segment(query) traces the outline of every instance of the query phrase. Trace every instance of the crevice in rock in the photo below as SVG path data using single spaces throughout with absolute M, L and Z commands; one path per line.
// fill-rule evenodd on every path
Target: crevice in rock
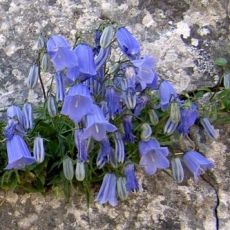
M 215 193 L 216 197 L 216 204 L 214 208 L 214 213 L 216 221 L 216 230 L 219 230 L 219 222 L 218 209 L 220 202 L 219 195 L 218 186 L 216 182 L 214 183 L 217 185 L 215 185 L 209 180 L 210 178 L 208 179 L 203 176 L 201 176 L 204 181 L 212 187 Z M 215 179 L 213 178 L 211 178 L 211 180 Z M 211 176 L 214 177 L 214 175 Z

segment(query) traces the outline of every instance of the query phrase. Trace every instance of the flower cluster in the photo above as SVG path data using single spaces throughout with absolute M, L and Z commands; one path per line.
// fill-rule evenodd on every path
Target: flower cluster
M 47 41 L 41 35 L 36 47 L 44 53 L 40 63 L 43 70 L 47 70 L 48 57 L 51 61 L 55 72 L 53 79 L 56 85 L 55 90 L 51 85 L 45 102 L 49 116 L 53 118 L 58 117 L 72 122 L 72 141 L 75 145 L 76 152 L 74 161 L 70 152 L 63 156 L 63 172 L 66 180 L 72 181 L 74 177 L 74 165 L 76 181 L 83 181 L 87 179 L 87 169 L 92 166 L 104 174 L 102 185 L 95 200 L 101 204 L 109 203 L 113 206 L 117 205 L 119 199 L 126 199 L 130 193 L 139 191 L 141 186 L 138 181 L 135 171 L 138 165 L 142 168 L 146 174 L 151 175 L 162 169 L 167 170 L 172 169 L 172 175 L 178 183 L 184 181 L 184 166 L 193 174 L 195 181 L 205 170 L 213 168 L 214 164 L 202 154 L 196 151 L 196 147 L 187 145 L 182 149 L 184 153 L 179 156 L 173 153 L 170 144 L 161 145 L 161 141 L 157 134 L 158 124 L 164 123 L 162 133 L 169 141 L 171 136 L 179 136 L 183 140 L 190 140 L 190 131 L 193 126 L 199 126 L 201 130 L 205 132 L 209 138 L 215 139 L 219 136 L 207 118 L 200 115 L 199 106 L 178 94 L 170 82 L 159 78 L 155 70 L 156 60 L 151 56 L 142 54 L 140 44 L 132 34 L 124 27 L 118 27 L 110 25 L 96 31 L 95 42 L 93 46 L 86 43 L 76 43 L 73 48 L 64 36 L 58 35 L 50 36 Z M 45 154 L 43 140 L 40 136 L 35 138 L 32 156 L 23 138 L 29 129 L 33 129 L 32 109 L 31 104 L 25 104 L 22 112 L 18 106 L 12 106 L 7 110 L 8 124 L 5 130 L 5 135 L 7 144 L 8 164 L 6 169 L 21 169 L 34 162 L 43 163 Z M 34 88 L 39 78 L 39 65 L 33 64 L 30 70 L 27 83 L 30 88 Z M 110 53 L 118 51 L 119 48 L 122 54 L 119 61 L 112 60 Z

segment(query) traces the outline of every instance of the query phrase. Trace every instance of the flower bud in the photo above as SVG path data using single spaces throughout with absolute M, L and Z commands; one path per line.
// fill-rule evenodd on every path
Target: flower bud
M 122 200 L 128 199 L 127 198 L 128 196 L 128 192 L 126 186 L 126 178 L 124 177 L 119 177 L 117 180 L 117 191 L 118 197 Z
M 63 172 L 66 179 L 70 181 L 73 179 L 74 173 L 73 163 L 71 158 L 68 157 L 64 159 L 63 162 Z
M 200 123 L 201 123 L 205 131 L 209 138 L 213 139 L 217 139 L 219 135 L 218 134 L 217 130 L 214 129 L 214 128 L 209 121 L 208 118 L 202 118 L 201 120 L 200 118 Z
M 77 161 L 75 173 L 76 179 L 79 181 L 83 181 L 85 178 L 85 167 L 84 162 Z
M 48 57 L 49 58 L 47 53 L 44 53 L 43 57 L 42 55 L 41 64 L 41 70 L 42 68 L 43 72 L 46 72 L 48 69 L 48 65 L 49 61 Z
M 57 107 L 55 99 L 52 95 L 48 97 L 47 102 L 47 106 L 49 115 L 52 117 L 56 116 L 57 112 Z
M 125 93 L 124 96 L 124 101 L 128 109 L 134 109 L 136 105 L 136 93 L 134 89 L 130 88 L 128 88 Z
M 151 126 L 147 123 L 143 123 L 145 124 L 142 124 L 141 129 L 141 139 L 145 141 L 148 141 L 150 138 L 152 134 L 152 130 Z
M 107 48 L 100 48 L 100 49 L 99 53 L 95 59 L 96 69 L 99 70 L 105 63 L 110 54 L 111 48 L 109 47 Z
M 224 75 L 224 85 L 225 89 L 230 89 L 230 72 L 226 73 Z
M 45 39 L 42 34 L 40 34 L 34 46 L 35 51 L 36 50 L 39 50 L 45 47 Z
M 55 74 L 56 90 L 56 98 L 57 102 L 59 101 L 63 101 L 65 96 L 65 88 L 62 74 L 61 73 L 57 73 Z
M 166 123 L 164 127 L 164 134 L 169 135 L 171 135 L 176 129 L 178 125 L 179 124 L 174 122 L 169 118 Z
M 173 158 L 171 161 L 171 164 L 172 168 L 173 178 L 179 183 L 181 183 L 183 181 L 184 177 L 184 171 L 182 166 L 181 161 L 179 157 L 175 157 L 177 158 Z
M 115 132 L 114 135 L 115 151 L 115 155 L 117 156 L 117 160 L 119 163 L 123 163 L 125 158 L 125 149 L 123 140 L 122 135 L 120 132 Z
M 154 109 L 150 109 L 152 110 L 149 110 L 148 114 L 149 116 L 149 120 L 150 118 L 151 124 L 153 124 L 155 126 L 158 124 L 159 120 L 158 116 Z
M 106 27 L 105 28 L 102 33 L 100 39 L 100 46 L 103 48 L 107 48 L 111 43 L 114 37 L 114 30 L 113 26 L 110 25 Z
M 39 76 L 38 70 L 38 66 L 35 64 L 34 64 L 30 67 L 29 74 L 27 80 L 27 86 L 32 89 L 33 88 L 36 86 L 38 79 L 38 74 Z
M 23 105 L 23 110 L 24 120 L 23 124 L 24 123 L 23 125 L 26 130 L 34 128 L 33 127 L 33 118 L 32 105 L 29 103 L 27 103 Z
M 41 163 L 44 161 L 45 154 L 44 147 L 43 138 L 40 137 L 36 137 L 34 141 L 33 152 L 36 162 Z
M 180 112 L 180 108 L 178 103 L 177 102 L 173 102 L 171 103 L 170 112 L 170 117 L 171 121 L 175 123 L 179 123 L 181 115 Z

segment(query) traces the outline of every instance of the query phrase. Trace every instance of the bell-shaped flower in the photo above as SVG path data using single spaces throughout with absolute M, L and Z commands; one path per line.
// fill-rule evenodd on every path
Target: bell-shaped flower
M 138 192 L 140 188 L 140 186 L 136 177 L 134 168 L 134 164 L 131 163 L 127 165 L 124 170 L 124 174 L 126 179 L 126 188 L 128 192 Z
M 72 49 L 70 44 L 69 43 L 63 36 L 59 35 L 53 35 L 48 39 L 47 46 L 47 51 L 50 56 L 51 60 L 53 63 L 56 71 L 58 72 L 66 68 L 71 68 L 77 66 L 78 66 L 78 61 L 77 57 L 75 53 Z
M 100 141 L 106 138 L 106 132 L 113 132 L 117 130 L 117 128 L 112 124 L 107 121 L 102 111 L 98 106 L 94 105 L 94 110 L 93 114 L 88 114 L 86 117 L 86 127 L 83 132 L 83 138 L 87 138 L 91 137 L 98 141 Z
M 96 71 L 96 65 L 94 60 L 94 56 L 92 48 L 89 45 L 85 44 L 79 44 L 74 50 L 74 51 L 78 58 L 79 68 L 80 75 L 81 74 L 88 76 L 94 76 L 97 74 Z
M 79 129 L 77 130 L 75 130 L 75 143 L 77 150 L 78 154 L 77 152 L 77 158 L 79 162 L 84 162 L 88 160 L 88 150 L 87 143 L 88 145 L 88 140 L 83 138 L 83 131 Z
M 106 173 L 103 179 L 103 181 L 101 187 L 98 194 L 97 193 L 96 201 L 101 204 L 104 204 L 108 202 L 110 205 L 115 206 L 118 204 L 117 197 L 116 187 L 117 185 L 117 178 L 115 174 L 111 173 Z
M 27 145 L 21 136 L 17 135 L 13 135 L 11 139 L 7 139 L 6 143 L 7 147 L 8 165 L 7 163 L 6 169 L 23 169 L 27 165 L 33 164 L 35 161 L 34 157 L 32 157 Z
M 23 125 L 26 130 L 32 129 L 33 127 L 33 116 L 32 105 L 29 103 L 25 103 L 23 106 L 22 112 L 23 114 L 24 120 L 23 118 L 24 123 L 23 121 L 24 124 Z
M 120 27 L 116 33 L 116 38 L 120 48 L 124 54 L 128 56 L 131 59 L 133 59 L 139 56 L 140 52 L 140 46 L 138 42 L 134 37 L 125 27 Z
M 128 115 L 124 117 L 123 122 L 123 126 L 125 134 L 124 137 L 124 139 L 127 143 L 128 142 L 134 143 L 135 137 L 135 136 L 132 131 L 132 116 L 130 115 Z
M 13 106 L 9 106 L 7 110 L 7 118 L 9 119 L 13 119 L 22 125 L 23 125 L 24 121 L 24 117 L 23 113 L 19 107 L 15 105 L 11 105 Z
M 148 84 L 152 84 L 156 77 L 156 75 L 153 69 L 155 66 L 155 61 L 153 57 L 151 56 L 144 56 L 143 58 L 134 60 L 132 62 L 135 67 L 137 67 L 137 71 L 136 78 L 137 82 L 141 85 L 141 89 L 144 90 L 147 86 Z
M 183 161 L 189 170 L 194 176 L 194 180 L 197 181 L 200 175 L 206 170 L 210 169 L 214 167 L 214 163 L 199 153 L 195 151 L 189 151 L 185 153 L 183 157 Z
M 171 83 L 170 83 L 167 81 L 163 81 L 160 85 L 159 89 L 160 101 L 160 106 L 162 111 L 168 110 L 167 109 L 170 104 L 170 102 L 177 98 L 177 94 L 174 88 Z
M 115 91 L 114 87 L 110 86 L 106 88 L 105 99 L 107 103 L 107 106 L 110 118 L 114 119 L 115 115 L 120 112 L 121 108 L 120 103 L 120 97 L 116 91 Z
M 140 160 L 140 164 L 143 168 L 145 172 L 149 175 L 153 175 L 157 170 L 158 169 L 165 169 L 169 167 L 169 162 L 167 158 L 167 156 L 169 153 L 168 148 L 166 147 L 161 147 L 157 140 L 153 139 L 152 139 L 148 141 L 141 141 L 139 144 L 139 150 L 141 158 Z
M 188 108 L 182 108 L 181 111 L 181 117 L 180 122 L 178 126 L 178 131 L 183 134 L 188 134 L 190 129 L 194 124 L 198 118 L 199 116 L 198 109 L 197 111 L 197 106 L 194 104 L 190 104 L 192 105 Z
M 96 163 L 98 168 L 102 168 L 105 164 L 109 162 L 112 150 L 110 143 L 108 138 L 106 138 L 101 141 L 100 142 L 100 147 L 97 157 Z
M 76 85 L 75 85 L 71 88 L 70 89 L 68 93 L 65 97 L 63 106 L 61 112 L 62 114 L 66 115 L 75 122 L 80 122 L 81 119 L 86 115 L 93 112 L 93 102 L 90 93 L 88 89 L 85 85 L 80 84 Z
M 210 122 L 208 118 L 202 118 L 201 120 L 200 118 L 200 123 L 201 123 L 205 131 L 205 132 L 208 136 L 210 138 L 214 140 L 218 138 L 219 135 L 217 131 Z
M 45 156 L 44 143 L 43 138 L 39 137 L 36 137 L 34 141 L 33 151 L 34 157 L 36 161 L 36 162 L 41 163 L 44 161 Z
M 57 102 L 59 101 L 63 101 L 65 96 L 65 88 L 64 81 L 63 77 L 64 77 L 61 73 L 61 72 L 55 74 L 56 91 L 56 98 Z

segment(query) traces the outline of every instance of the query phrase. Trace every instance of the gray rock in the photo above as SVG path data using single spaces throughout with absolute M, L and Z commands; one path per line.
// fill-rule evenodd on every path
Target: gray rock
M 214 58 L 224 53 L 229 38 L 229 1 L 225 0 L 164 0 L 160 1 L 154 0 L 111 1 L 97 0 L 88 1 L 74 0 L 0 0 L 0 109 L 12 103 L 22 103 L 25 99 L 36 102 L 40 100 L 41 91 L 38 86 L 33 92 L 27 89 L 25 82 L 30 66 L 33 62 L 36 55 L 33 46 L 39 32 L 43 31 L 47 34 L 64 34 L 72 43 L 76 32 L 81 32 L 86 39 L 92 36 L 94 30 L 106 17 L 127 26 L 141 42 L 143 53 L 155 55 L 157 62 L 157 70 L 161 78 L 168 79 L 174 83 L 178 92 L 185 90 L 191 90 L 204 86 L 214 86 L 214 81 L 218 76 L 218 72 L 213 63 Z M 14 195 L 1 193 L 0 198 L 1 211 L 0 215 L 1 229 L 135 229 L 216 229 L 217 223 L 224 230 L 230 229 L 229 212 L 230 195 L 229 182 L 229 143 L 230 129 L 221 132 L 227 138 L 222 138 L 224 143 L 210 143 L 210 150 L 206 155 L 216 162 L 215 170 L 195 184 L 190 180 L 185 185 L 177 185 L 166 173 L 162 172 L 153 177 L 145 177 L 141 171 L 138 176 L 143 185 L 143 191 L 122 203 L 116 208 L 94 204 L 87 210 L 85 198 L 76 193 L 69 204 L 65 204 L 63 197 L 56 197 L 52 194 L 43 195 L 35 194 Z M 43 74 L 43 81 L 48 82 L 51 74 Z

